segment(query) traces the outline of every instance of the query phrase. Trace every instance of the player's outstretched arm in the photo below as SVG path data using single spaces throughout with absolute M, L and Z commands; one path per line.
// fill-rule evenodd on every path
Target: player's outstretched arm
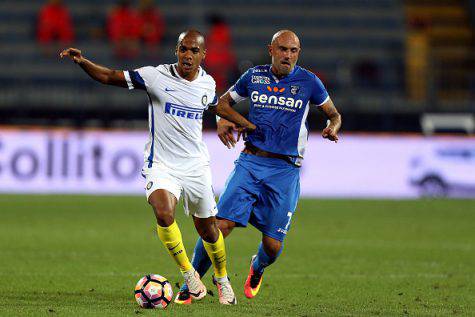
M 60 57 L 63 58 L 68 57 L 81 67 L 91 78 L 104 84 L 117 86 L 126 88 L 128 87 L 123 71 L 113 70 L 108 68 L 94 63 L 82 56 L 81 50 L 74 48 L 69 48 L 64 50 L 60 53 Z
M 322 132 L 322 137 L 330 140 L 336 143 L 338 140 L 338 136 L 337 134 L 341 126 L 341 116 L 333 103 L 331 99 L 330 99 L 320 107 L 325 114 L 329 120 L 326 128 Z

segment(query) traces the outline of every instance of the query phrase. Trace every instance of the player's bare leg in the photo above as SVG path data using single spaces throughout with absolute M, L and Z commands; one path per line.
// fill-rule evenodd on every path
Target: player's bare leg
M 252 298 L 256 296 L 262 284 L 264 269 L 275 261 L 282 251 L 282 242 L 270 237 L 263 234 L 262 242 L 256 255 L 253 255 L 251 259 L 250 270 L 244 286 L 244 293 L 247 298 Z
M 219 229 L 222 233 L 225 239 L 228 235 L 229 235 L 236 226 L 236 223 L 230 220 L 226 219 L 218 219 L 218 227 Z
M 177 205 L 177 200 L 175 196 L 166 190 L 159 189 L 150 194 L 148 201 L 154 211 L 157 221 L 157 232 L 160 239 L 166 248 L 171 257 L 175 260 L 181 271 L 186 283 L 190 290 L 190 294 L 193 298 L 198 300 L 203 298 L 206 294 L 206 288 L 200 279 L 199 275 L 192 266 L 188 258 L 184 247 L 180 230 L 174 218 L 176 203 Z
M 197 242 L 194 251 L 192 262 L 192 264 L 197 271 L 202 277 L 206 273 L 212 264 L 203 244 L 203 238 L 199 238 Z M 236 224 L 230 220 L 222 219 L 217 219 L 217 225 L 223 236 L 225 238 L 231 233 Z M 182 286 L 175 299 L 175 303 L 180 304 L 191 304 L 191 297 L 189 294 L 187 286 L 185 282 Z M 207 241 L 212 241 L 217 238 L 212 233 L 202 232 L 201 237 L 206 236 L 205 239 L 211 239 Z M 195 223 L 195 227 L 197 225 L 198 232 L 205 229 L 198 229 L 198 227 L 203 228 L 206 227 Z M 211 228 L 206 231 L 210 232 L 215 230 Z M 212 235 L 214 236 L 208 236 L 208 234 Z
M 176 197 L 168 191 L 163 189 L 158 189 L 153 192 L 149 197 L 148 202 L 153 209 L 158 225 L 165 227 L 170 226 L 174 222 L 175 214 L 175 209 L 177 202 Z
M 203 240 L 208 242 L 213 243 L 218 240 L 219 236 L 219 230 L 217 225 L 217 221 L 216 217 L 202 218 L 197 217 L 193 216 L 193 219 L 195 227 L 198 233 Z

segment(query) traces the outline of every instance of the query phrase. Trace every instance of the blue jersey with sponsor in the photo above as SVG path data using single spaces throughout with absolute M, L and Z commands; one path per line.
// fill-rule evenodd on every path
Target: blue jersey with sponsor
M 290 156 L 297 165 L 303 157 L 308 137 L 308 128 L 307 117 L 310 105 L 322 106 L 330 97 L 320 79 L 313 73 L 296 65 L 290 74 L 280 79 L 274 76 L 271 70 L 271 65 L 261 65 L 249 69 L 240 78 L 230 90 L 231 97 L 237 102 L 246 98 L 250 98 L 249 120 L 257 126 L 256 131 L 248 135 L 247 141 L 259 148 L 266 151 Z

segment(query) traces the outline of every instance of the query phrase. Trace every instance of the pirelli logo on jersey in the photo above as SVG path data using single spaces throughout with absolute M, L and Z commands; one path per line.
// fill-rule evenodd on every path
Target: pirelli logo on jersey
M 193 119 L 198 120 L 203 118 L 203 109 L 194 108 L 186 106 L 170 103 L 167 102 L 165 105 L 165 113 L 168 114 L 178 117 L 189 119 Z

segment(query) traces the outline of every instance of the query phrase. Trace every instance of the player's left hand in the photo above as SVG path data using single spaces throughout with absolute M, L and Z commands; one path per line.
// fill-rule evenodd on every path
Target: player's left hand
M 236 142 L 237 142 L 234 137 L 234 131 L 238 131 L 238 130 L 235 124 L 231 122 L 224 119 L 220 119 L 217 124 L 217 128 L 218 136 L 223 144 L 229 148 L 230 149 L 235 146 Z M 238 142 L 239 140 L 239 133 L 238 135 Z
M 339 138 L 338 137 L 337 133 L 330 127 L 326 127 L 322 132 L 322 137 L 331 140 L 329 141 L 333 141 L 336 143 L 337 143 Z

